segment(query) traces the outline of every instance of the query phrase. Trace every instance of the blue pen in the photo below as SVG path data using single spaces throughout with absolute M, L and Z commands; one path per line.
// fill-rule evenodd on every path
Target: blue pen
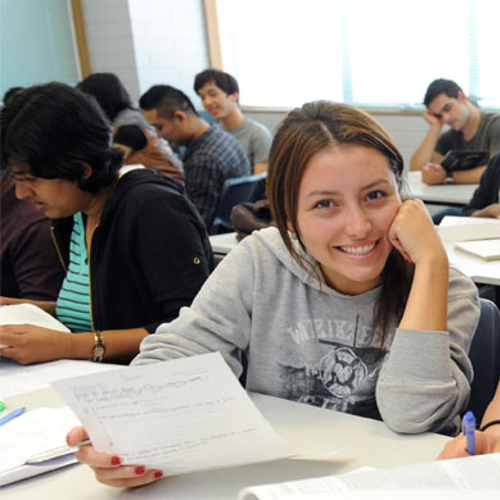
M 475 438 L 476 420 L 474 415 L 472 411 L 467 411 L 462 420 L 462 432 L 466 439 L 467 445 L 467 452 L 471 455 L 475 455 Z
M 23 414 L 26 409 L 24 406 L 13 411 L 2 418 L 0 418 L 0 426 L 2 426 L 6 424 L 12 420 Z

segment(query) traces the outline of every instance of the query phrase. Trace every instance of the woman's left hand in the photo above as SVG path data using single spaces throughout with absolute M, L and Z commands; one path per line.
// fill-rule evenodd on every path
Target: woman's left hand
M 496 453 L 500 452 L 500 436 L 483 432 L 475 431 L 475 453 L 478 455 L 483 454 Z M 462 434 L 447 443 L 442 451 L 437 458 L 437 460 L 441 460 L 457 458 L 468 456 L 466 440 Z
M 0 357 L 5 357 L 10 358 L 24 365 L 61 359 L 70 357 L 71 347 L 71 336 L 72 334 L 28 324 L 21 324 L 17 325 L 4 325 L 0 326 L 0 345 L 8 346 L 0 350 Z
M 402 204 L 397 213 L 389 230 L 389 239 L 392 244 L 403 256 L 408 261 L 417 265 L 427 259 L 433 260 L 436 257 L 446 258 L 446 253 L 432 220 L 424 204 L 421 200 L 407 200 Z

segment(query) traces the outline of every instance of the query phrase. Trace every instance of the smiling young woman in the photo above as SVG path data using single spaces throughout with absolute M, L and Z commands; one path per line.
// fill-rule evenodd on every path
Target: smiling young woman
M 468 401 L 472 368 L 466 352 L 479 316 L 477 289 L 471 281 L 449 266 L 445 251 L 422 202 L 402 199 L 403 160 L 395 144 L 383 128 L 367 114 L 349 106 L 322 101 L 310 103 L 291 112 L 279 126 L 271 150 L 268 179 L 268 196 L 276 226 L 261 230 L 244 239 L 218 266 L 189 308 L 184 309 L 177 320 L 160 326 L 155 335 L 144 340 L 134 364 L 139 365 L 219 350 L 237 376 L 243 372 L 242 354 L 247 358 L 246 387 L 250 390 L 326 408 L 384 420 L 395 431 L 410 433 L 447 430 Z M 145 484 L 157 480 L 162 471 L 144 470 L 137 474 L 133 466 L 121 467 L 112 464 L 112 458 L 86 446 L 79 451 L 78 459 L 94 467 L 98 480 L 116 486 Z M 85 437 L 85 431 L 78 427 L 67 437 L 72 445 Z

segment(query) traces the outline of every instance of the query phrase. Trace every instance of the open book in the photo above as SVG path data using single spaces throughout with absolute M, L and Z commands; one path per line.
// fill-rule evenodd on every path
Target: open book
M 37 306 L 25 303 L 24 304 L 0 306 L 0 325 L 17 324 L 31 324 L 46 328 L 67 332 L 71 332 L 68 328 L 51 315 Z M 7 347 L 0 344 L 0 349 Z
M 397 490 L 436 490 L 436 499 L 455 498 L 455 491 L 451 496 L 443 495 L 443 490 L 488 490 L 493 492 L 492 496 L 474 494 L 469 497 L 483 500 L 496 498 L 500 489 L 500 454 L 491 454 L 443 461 L 361 472 L 352 472 L 347 474 L 244 488 L 238 495 L 238 500 L 317 500 L 330 498 L 343 499 L 342 495 L 332 495 L 333 492 L 343 492 L 365 490 L 364 498 L 373 498 L 366 490 L 381 490 L 386 492 Z M 403 498 L 408 500 L 408 495 L 402 496 L 390 496 L 390 498 Z M 428 494 L 417 497 L 429 500 Z

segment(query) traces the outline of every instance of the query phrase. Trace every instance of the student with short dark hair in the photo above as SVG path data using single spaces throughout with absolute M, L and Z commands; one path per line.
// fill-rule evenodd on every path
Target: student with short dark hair
M 271 210 L 277 226 L 253 233 L 236 246 L 217 267 L 189 308 L 184 308 L 177 320 L 161 325 L 155 334 L 144 340 L 134 366 L 219 351 L 237 376 L 242 375 L 241 353 L 247 354 L 246 389 L 333 410 L 382 419 L 397 432 L 412 433 L 446 430 L 468 401 L 473 370 L 467 352 L 479 315 L 477 289 L 471 280 L 449 266 L 446 253 L 421 200 L 403 201 L 403 159 L 388 133 L 367 114 L 346 105 L 320 101 L 293 110 L 277 129 L 270 155 L 268 189 Z M 136 486 L 153 482 L 162 476 L 162 471 L 120 463 L 120 458 L 101 453 L 87 445 L 77 452 L 78 459 L 94 468 L 98 481 L 115 486 Z M 87 435 L 80 426 L 69 433 L 68 444 L 75 445 Z
M 175 147 L 186 146 L 182 159 L 184 165 L 186 193 L 200 213 L 208 229 L 210 229 L 214 220 L 221 191 L 224 183 L 227 179 L 250 175 L 250 163 L 240 144 L 232 137 L 218 127 L 210 125 L 198 115 L 189 97 L 176 88 L 165 85 L 156 85 L 149 89 L 139 100 L 139 104 L 148 122 L 156 128 L 158 135 L 168 140 Z
M 156 169 L 169 176 L 184 182 L 183 164 L 173 151 L 168 142 L 156 135 L 154 130 L 148 123 L 139 109 L 134 108 L 131 98 L 125 87 L 116 75 L 112 73 L 92 73 L 78 84 L 77 88 L 94 97 L 110 120 L 113 126 L 113 141 L 115 146 L 123 150 L 125 154 L 125 164 L 142 164 L 147 167 Z
M 490 156 L 500 151 L 500 113 L 480 111 L 467 97 L 463 91 L 454 81 L 443 79 L 437 79 L 430 84 L 424 97 L 424 102 L 426 109 L 423 116 L 429 125 L 428 133 L 411 158 L 410 170 L 422 170 L 422 178 L 425 183 L 431 185 L 444 183 L 447 177 L 447 173 L 440 163 L 449 150 L 487 150 Z M 478 183 L 486 167 L 482 165 L 470 170 L 452 172 L 453 181 L 458 184 L 473 183 Z M 443 125 L 449 125 L 450 129 L 443 132 Z
M 238 140 L 248 155 L 255 174 L 267 171 L 267 165 L 272 138 L 270 131 L 263 125 L 245 116 L 238 105 L 239 97 L 239 84 L 233 76 L 217 69 L 208 69 L 196 75 L 194 85 L 195 92 L 200 96 L 204 108 L 217 120 L 221 122 L 222 128 Z
M 212 254 L 205 227 L 196 210 L 183 194 L 182 184 L 152 169 L 136 166 L 123 168 L 123 152 L 111 146 L 112 128 L 94 98 L 63 84 L 52 83 L 27 88 L 15 96 L 1 114 L 2 168 L 13 178 L 17 197 L 31 200 L 45 216 L 53 219 L 54 238 L 60 255 L 66 266 L 66 276 L 56 302 L 33 302 L 56 316 L 75 333 L 65 333 L 30 325 L 0 326 L 0 344 L 7 345 L 0 354 L 24 364 L 67 358 L 127 362 L 138 352 L 140 342 L 162 322 L 174 319 L 182 306 L 188 306 L 212 269 Z M 3 299 L 4 304 L 23 302 Z

